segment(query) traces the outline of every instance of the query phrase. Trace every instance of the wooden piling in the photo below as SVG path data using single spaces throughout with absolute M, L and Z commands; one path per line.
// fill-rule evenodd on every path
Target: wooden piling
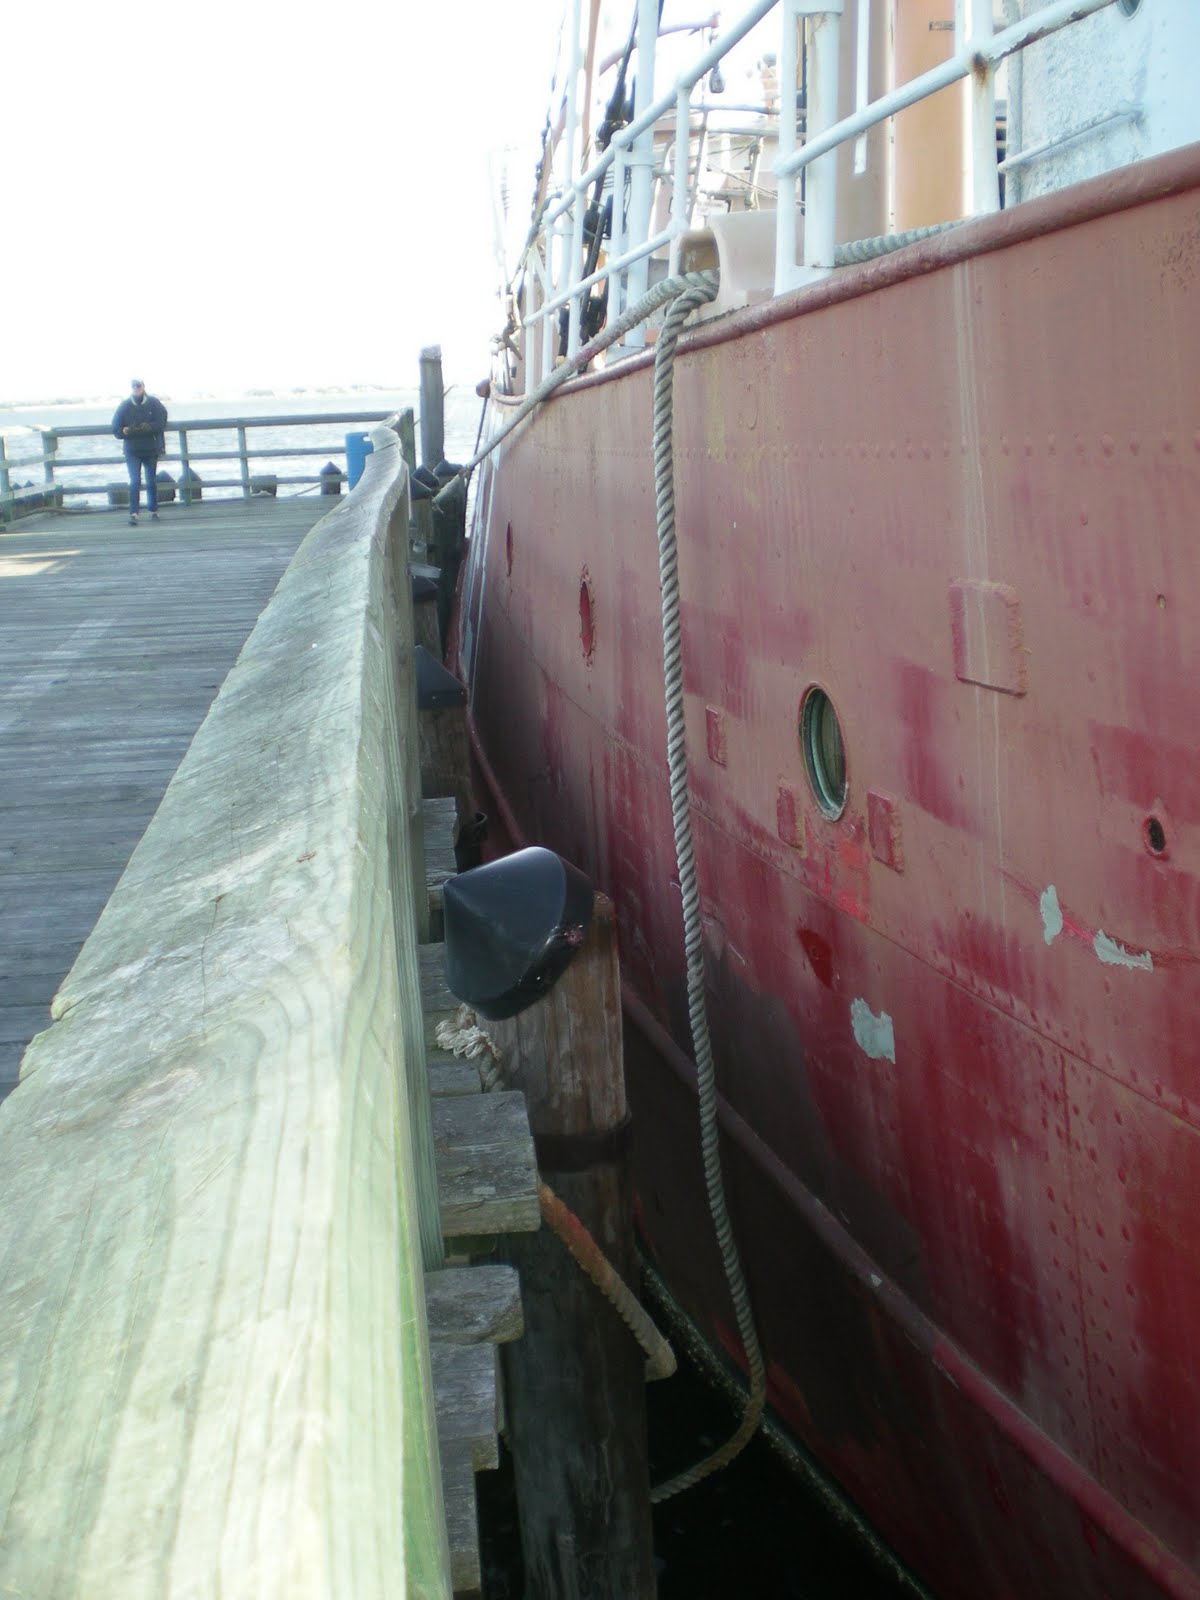
M 441 347 L 436 345 L 422 349 L 419 358 L 420 384 L 420 432 L 422 464 L 431 471 L 444 459 L 444 396 L 441 353 Z
M 416 457 L 414 414 L 412 408 L 407 408 L 399 414 L 396 430 L 401 440 L 401 449 L 410 474 L 416 469 Z
M 432 562 L 441 570 L 438 582 L 438 620 L 443 649 L 447 638 L 458 573 L 465 542 L 467 499 L 467 487 L 464 478 L 455 476 L 432 500 Z
M 544 1227 L 539 1234 L 513 1241 L 504 1254 L 519 1268 L 526 1318 L 526 1336 L 503 1351 L 509 1433 L 520 1509 L 528 1600 L 596 1600 L 655 1595 L 645 1423 L 645 1357 L 609 1303 L 580 1271 L 558 1238 Z M 508 1068 L 510 1086 L 525 1092 L 542 1178 L 582 1221 L 628 1284 L 636 1282 L 615 922 L 611 901 L 597 894 L 592 922 L 579 955 L 546 997 L 511 1021 L 487 1024 Z

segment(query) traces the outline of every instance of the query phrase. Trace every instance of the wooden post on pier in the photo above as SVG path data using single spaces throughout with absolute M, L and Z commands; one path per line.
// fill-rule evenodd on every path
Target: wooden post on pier
M 412 408 L 407 408 L 400 413 L 396 431 L 400 437 L 402 453 L 410 475 L 416 468 L 415 422 Z
M 559 1239 L 545 1227 L 538 1234 L 514 1239 L 505 1254 L 519 1269 L 526 1315 L 526 1336 L 503 1351 L 509 1430 L 519 1502 L 528 1600 L 638 1600 L 656 1594 L 646 1447 L 644 1354 L 610 1305 L 578 1268 Z M 510 1021 L 487 1024 L 507 1063 L 511 1086 L 525 1093 L 543 1179 L 581 1220 L 628 1284 L 636 1282 L 615 920 L 611 901 L 597 894 L 591 925 L 576 959 L 545 998 Z
M 444 457 L 444 394 L 440 345 L 421 349 L 419 358 L 420 380 L 420 419 L 421 463 L 432 472 Z
M 434 497 L 432 503 L 432 560 L 439 570 L 437 608 L 440 637 L 443 651 L 447 640 L 455 590 L 465 542 L 467 498 L 467 486 L 463 477 L 455 476 Z

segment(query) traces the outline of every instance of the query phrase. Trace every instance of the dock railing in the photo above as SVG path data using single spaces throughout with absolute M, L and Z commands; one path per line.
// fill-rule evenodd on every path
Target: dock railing
M 614 320 L 646 291 L 650 257 L 668 250 L 672 259 L 691 223 L 701 171 L 691 169 L 690 144 L 693 109 L 704 115 L 715 108 L 702 86 L 736 46 L 773 11 L 778 10 L 779 107 L 791 104 L 794 114 L 770 113 L 777 132 L 774 293 L 779 295 L 834 270 L 837 192 L 833 155 L 837 148 L 956 81 L 971 80 L 963 191 L 969 216 L 999 209 L 994 86 L 996 68 L 1009 55 L 1116 2 L 1112 0 L 1054 0 L 998 33 L 993 29 L 992 0 L 953 0 L 954 45 L 946 62 L 868 102 L 861 68 L 859 104 L 846 116 L 839 105 L 839 31 L 843 12 L 853 11 L 860 44 L 871 24 L 871 0 L 753 0 L 662 94 L 655 87 L 655 59 L 660 7 L 657 0 L 638 0 L 636 98 L 633 116 L 584 171 L 574 167 L 588 158 L 580 134 L 589 114 L 577 90 L 582 69 L 582 0 L 570 0 L 562 137 L 553 153 L 560 161 L 519 268 L 525 273 L 526 391 L 553 370 L 558 313 L 567 312 L 566 356 L 573 357 L 581 346 L 584 299 L 595 285 L 609 283 L 608 320 Z M 584 230 L 588 196 L 607 182 L 616 197 L 607 259 L 589 272 Z M 655 127 L 674 115 L 672 170 L 656 170 Z M 806 103 L 800 104 L 800 26 L 804 27 Z M 625 349 L 641 348 L 646 332 L 641 324 L 625 336 Z M 804 213 L 803 259 L 797 257 L 796 220 Z M 654 185 L 664 184 L 669 206 L 654 203 Z
M 0 1592 L 81 1600 L 194 1595 L 391 1597 L 450 1593 L 424 1293 L 424 1268 L 442 1262 L 416 955 L 419 787 L 407 540 L 408 480 L 397 435 L 378 429 L 360 486 L 308 535 L 234 666 L 52 1007 L 52 1025 L 29 1045 L 18 1086 L 0 1110 Z
M 178 467 L 177 493 L 182 503 L 189 503 L 197 491 L 237 489 L 246 498 L 263 486 L 263 477 L 252 470 L 255 462 L 274 465 L 278 460 L 345 457 L 344 449 L 326 443 L 282 446 L 272 443 L 256 447 L 256 437 L 262 430 L 343 427 L 366 430 L 384 421 L 380 410 L 363 412 L 312 413 L 189 419 L 167 422 L 167 451 L 159 459 L 160 468 Z M 110 488 L 110 478 L 90 476 L 94 468 L 121 468 L 120 488 L 124 485 L 125 456 L 114 438 L 112 453 L 96 455 L 71 450 L 72 441 L 113 436 L 108 424 L 80 424 L 37 429 L 38 454 L 9 458 L 4 437 L 0 435 L 0 522 L 10 519 L 20 502 L 61 505 L 65 497 L 104 496 Z M 348 479 L 345 466 L 332 473 L 324 472 L 270 473 L 271 493 L 278 485 L 287 487 L 340 484 Z M 234 450 L 196 448 L 195 437 L 216 432 L 236 433 L 237 444 Z M 237 476 L 205 476 L 212 463 L 232 464 Z M 12 481 L 33 471 L 37 479 L 29 487 Z

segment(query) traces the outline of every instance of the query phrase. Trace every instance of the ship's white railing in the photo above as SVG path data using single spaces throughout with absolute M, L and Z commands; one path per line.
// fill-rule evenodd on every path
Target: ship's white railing
M 997 33 L 993 32 L 991 0 L 955 0 L 955 52 L 944 62 L 843 119 L 836 118 L 839 2 L 835 13 L 827 0 L 820 0 L 817 25 L 809 35 L 810 89 L 809 135 L 803 147 L 795 148 L 794 128 L 783 119 L 780 131 L 780 152 L 775 168 L 780 184 L 775 293 L 799 285 L 815 271 L 832 269 L 836 223 L 833 167 L 825 159 L 843 142 L 859 137 L 872 127 L 957 81 L 971 77 L 969 140 L 965 141 L 967 215 L 982 215 L 999 209 L 999 172 L 996 158 L 994 76 L 999 63 L 1020 49 L 1112 4 L 1115 0 L 1059 0 Z M 804 270 L 795 261 L 794 232 L 784 226 L 785 193 L 790 188 L 793 219 L 796 176 L 811 165 L 813 169 L 806 194 Z M 801 14 L 817 12 L 818 0 L 782 0 L 785 11 L 794 5 Z M 784 48 L 791 47 L 791 68 L 795 71 L 795 27 L 784 24 Z M 787 57 L 781 54 L 781 82 L 788 69 Z
M 571 178 L 579 130 L 580 20 L 583 0 L 571 0 L 562 194 L 547 206 L 524 260 L 537 279 L 540 303 L 525 312 L 528 389 L 552 369 L 558 312 L 568 307 L 567 354 L 574 357 L 580 347 L 583 300 L 595 284 L 608 280 L 610 321 L 645 291 L 651 255 L 676 243 L 690 225 L 689 142 L 693 90 L 777 6 L 781 14 L 779 147 L 774 169 L 778 184 L 774 292 L 780 294 L 833 270 L 837 235 L 835 149 L 910 106 L 962 79 L 971 79 L 963 188 L 967 216 L 998 210 L 1000 204 L 995 131 L 995 70 L 1007 57 L 1066 26 L 1114 4 L 1116 0 L 1058 0 L 996 33 L 992 23 L 992 0 L 954 0 L 954 52 L 945 62 L 865 105 L 865 39 L 871 16 L 871 0 L 757 0 L 682 73 L 668 92 L 654 96 L 654 60 L 659 0 L 638 0 L 638 63 L 633 121 L 613 134 L 607 149 L 583 173 Z M 583 274 L 584 221 L 588 192 L 610 172 L 614 199 L 608 259 L 597 270 Z M 652 234 L 655 124 L 674 110 L 675 124 L 671 214 L 667 224 Z M 839 40 L 842 12 L 855 5 L 859 39 L 858 106 L 849 116 L 839 116 Z M 799 63 L 798 24 L 806 20 L 808 98 L 804 142 L 798 145 L 795 97 Z M 801 173 L 805 174 L 803 260 L 796 258 Z M 644 343 L 643 327 L 626 335 L 626 349 Z M 629 180 L 629 219 L 626 227 L 622 200 Z M 541 340 L 532 339 L 532 325 L 541 321 Z
M 678 237 L 688 226 L 688 146 L 692 90 L 780 1 L 757 0 L 737 22 L 717 38 L 667 94 L 653 97 L 653 45 L 658 29 L 658 0 L 638 0 L 638 67 L 634 120 L 614 134 L 606 150 L 587 170 L 567 184 L 565 193 L 543 215 L 539 237 L 531 247 L 532 260 L 547 297 L 525 322 L 543 321 L 542 373 L 550 371 L 554 313 L 569 305 L 568 352 L 573 355 L 579 347 L 582 300 L 596 282 L 610 280 L 609 317 L 614 318 L 646 289 L 649 256 Z M 613 173 L 613 219 L 610 255 L 603 267 L 585 277 L 575 277 L 582 258 L 583 218 L 589 189 L 611 169 Z M 674 109 L 676 120 L 672 213 L 669 226 L 650 236 L 653 183 L 653 137 L 655 124 Z M 554 286 L 545 262 L 553 256 L 555 240 L 566 237 L 559 221 L 574 210 L 571 247 Z M 578 28 L 581 0 L 572 0 L 572 23 L 568 84 L 578 77 Z M 630 176 L 630 213 L 627 244 L 621 199 Z M 626 338 L 631 348 L 643 342 L 645 330 L 637 329 Z M 574 150 L 568 106 L 567 149 Z

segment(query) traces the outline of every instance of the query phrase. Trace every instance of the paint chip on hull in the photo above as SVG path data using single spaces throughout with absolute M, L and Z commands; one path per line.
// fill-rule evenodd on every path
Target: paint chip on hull
M 1093 941 L 1093 948 L 1100 961 L 1105 964 L 1147 971 L 1153 971 L 1152 955 L 1149 951 L 1131 952 L 1108 936 L 1102 929 L 1096 935 Z
M 1044 938 L 1046 945 L 1050 945 L 1063 930 L 1063 918 L 1055 885 L 1050 885 L 1043 892 L 1039 901 L 1043 925 Z
M 895 1062 L 894 1032 L 892 1019 L 888 1013 L 874 1014 L 864 1000 L 857 998 L 851 1003 L 850 1014 L 855 1038 L 859 1046 L 869 1058 Z

